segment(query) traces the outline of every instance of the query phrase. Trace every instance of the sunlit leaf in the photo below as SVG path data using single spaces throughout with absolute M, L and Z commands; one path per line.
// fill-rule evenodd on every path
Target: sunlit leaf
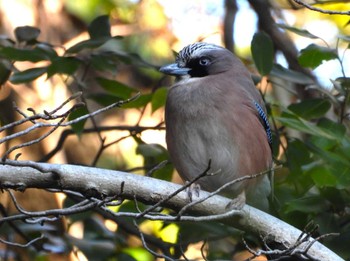
M 34 68 L 28 69 L 24 71 L 18 72 L 13 73 L 10 78 L 10 81 L 14 84 L 24 83 L 33 81 L 34 80 L 42 75 L 47 72 L 47 68 L 45 67 L 37 67 L 39 68 Z
M 95 39 L 106 38 L 111 37 L 109 16 L 107 15 L 103 15 L 94 19 L 88 27 L 88 31 L 91 39 Z
M 138 247 L 131 247 L 127 248 L 123 248 L 122 251 L 127 254 L 131 256 L 135 261 L 153 261 L 154 259 L 153 255 L 148 251 L 144 248 Z
M 161 107 L 162 107 L 165 105 L 168 89 L 163 87 L 164 88 L 158 88 L 153 94 L 151 102 L 152 108 L 152 112 L 154 112 Z
M 332 59 L 337 59 L 337 54 L 335 50 L 330 48 L 326 47 L 319 46 L 315 44 L 310 44 L 309 46 L 304 49 L 303 48 L 300 52 L 300 56 L 298 58 L 299 63 L 304 67 L 309 67 L 313 69 L 314 69 L 320 65 L 325 61 L 334 60 Z
M 257 69 L 262 76 L 269 74 L 273 66 L 274 53 L 272 40 L 270 38 L 267 34 L 263 32 L 259 32 L 254 35 L 251 45 L 251 50 L 253 59 Z
M 291 104 L 288 108 L 288 109 L 304 119 L 313 119 L 318 118 L 322 116 L 330 109 L 331 105 L 331 104 L 328 100 L 319 98 L 314 98 L 316 99 L 312 99 L 304 100 L 298 103 Z

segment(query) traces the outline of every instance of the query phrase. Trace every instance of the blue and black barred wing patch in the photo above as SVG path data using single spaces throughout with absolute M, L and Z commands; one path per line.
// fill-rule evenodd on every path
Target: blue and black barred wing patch
M 254 100 L 254 103 L 260 117 L 261 122 L 262 122 L 266 132 L 268 140 L 268 142 L 270 145 L 271 147 L 272 143 L 272 135 L 270 125 L 265 112 L 261 106 L 256 102 Z

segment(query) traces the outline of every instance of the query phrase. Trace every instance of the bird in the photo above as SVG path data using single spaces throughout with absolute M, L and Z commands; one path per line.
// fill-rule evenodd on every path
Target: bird
M 163 66 L 158 70 L 165 74 L 176 76 L 175 82 L 168 90 L 165 107 L 166 142 L 170 158 L 175 168 L 183 180 L 191 181 L 206 170 L 210 164 L 210 174 L 200 178 L 197 182 L 201 189 L 211 192 L 240 177 L 262 173 L 272 168 L 272 136 L 265 105 L 260 93 L 255 86 L 250 73 L 238 57 L 226 48 L 214 44 L 203 42 L 196 42 L 183 48 L 177 55 L 174 63 Z M 267 198 L 270 191 L 268 183 L 264 175 L 254 179 L 250 179 L 231 185 L 220 193 L 233 199 L 233 208 L 240 209 L 246 204 L 247 196 L 252 198 L 251 202 L 260 201 L 261 195 Z M 260 184 L 262 189 L 258 189 Z

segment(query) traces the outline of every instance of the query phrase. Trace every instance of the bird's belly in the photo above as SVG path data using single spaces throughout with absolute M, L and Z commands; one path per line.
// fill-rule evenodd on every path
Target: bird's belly
M 214 117 L 212 119 L 197 117 L 196 120 L 181 123 L 176 131 L 172 130 L 167 130 L 167 137 L 170 155 L 174 164 L 180 175 L 183 179 L 189 181 L 201 174 L 209 167 L 208 176 L 200 179 L 197 183 L 205 190 L 212 191 L 239 177 L 238 166 L 237 148 L 234 146 L 234 142 L 227 132 L 223 124 L 220 124 L 219 119 Z M 229 194 L 238 194 L 240 191 L 240 185 L 236 185 L 228 189 Z M 173 151 L 177 151 L 175 156 Z

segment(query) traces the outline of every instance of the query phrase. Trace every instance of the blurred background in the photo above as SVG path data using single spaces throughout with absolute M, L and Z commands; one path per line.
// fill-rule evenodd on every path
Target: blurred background
M 148 175 L 181 183 L 170 163 L 161 170 L 151 171 L 158 164 L 167 158 L 163 120 L 166 87 L 174 80 L 158 72 L 159 66 L 172 62 L 175 54 L 188 44 L 198 41 L 204 41 L 224 46 L 238 55 L 256 78 L 257 86 L 263 94 L 271 116 L 280 117 L 284 108 L 301 101 L 334 95 L 335 84 L 331 80 L 345 78 L 350 74 L 349 35 L 349 16 L 324 14 L 303 8 L 291 0 L 270 1 L 256 0 L 138 0 L 92 0 L 80 1 L 58 0 L 0 0 L 0 46 L 31 50 L 41 44 L 56 56 L 78 59 L 79 67 L 66 58 L 63 66 L 51 67 L 51 76 L 47 70 L 25 71 L 31 68 L 45 68 L 56 63 L 53 59 L 32 60 L 27 57 L 17 59 L 4 52 L 0 54 L 0 118 L 2 126 L 22 118 L 13 108 L 13 101 L 22 111 L 32 107 L 36 112 L 55 109 L 77 91 L 83 92 L 82 101 L 88 106 L 71 117 L 97 110 L 115 101 L 129 98 L 140 91 L 141 98 L 119 109 L 113 109 L 70 129 L 55 131 L 42 142 L 21 149 L 20 159 L 57 163 L 66 163 L 101 167 Z M 350 239 L 349 226 L 349 166 L 343 162 L 348 160 L 348 140 L 322 146 L 344 157 L 341 167 L 344 179 L 340 185 L 333 180 L 340 169 L 332 169 L 339 162 L 324 163 L 329 155 L 323 157 L 302 142 L 315 135 L 298 126 L 293 128 L 287 120 L 274 123 L 275 156 L 284 165 L 277 175 L 276 195 L 282 200 L 273 214 L 302 229 L 311 218 L 323 225 L 323 233 L 341 231 L 343 236 L 340 240 L 327 242 L 344 256 L 350 254 L 343 242 Z M 155 259 L 143 247 L 138 237 L 125 232 L 130 224 L 112 222 L 90 212 L 84 217 L 63 220 L 50 238 L 51 254 L 39 254 L 34 250 L 22 251 L 1 249 L 15 259 L 22 254 L 23 260 L 48 260 L 52 258 L 67 260 L 150 260 Z M 237 231 L 225 230 L 219 225 L 209 224 L 204 233 L 195 238 L 185 233 L 187 226 L 145 221 L 141 226 L 144 232 L 168 242 L 180 244 L 180 233 L 184 242 L 182 246 L 188 259 L 202 259 L 201 247 L 205 238 L 212 238 L 214 243 L 203 249 L 209 257 L 243 260 L 249 255 L 238 239 L 227 235 L 240 235 Z M 261 30 L 270 37 L 273 48 L 273 62 L 289 70 L 271 71 L 270 75 L 262 75 L 254 65 L 251 49 L 253 35 Z M 68 201 L 65 195 L 32 190 L 15 195 L 24 207 L 33 211 L 60 207 Z M 303 66 L 299 59 L 302 50 L 314 43 L 327 49 L 317 66 Z M 326 10 L 349 11 L 349 1 L 321 1 L 304 0 L 314 7 Z M 48 131 L 44 128 L 0 145 L 1 154 L 14 146 L 39 137 Z M 36 43 L 21 42 L 14 29 L 24 26 L 40 28 L 40 34 L 32 39 Z M 339 119 L 339 107 L 327 108 L 317 119 L 322 116 L 347 126 L 347 122 Z M 5 192 L 0 200 L 6 214 L 16 211 Z M 28 127 L 27 124 L 2 131 L 0 138 Z M 322 181 L 312 176 L 317 166 L 324 175 Z M 8 233 L 22 240 L 10 227 L 0 235 Z M 326 57 L 328 50 L 336 50 L 337 56 Z M 108 236 L 100 231 L 114 232 L 119 238 Z M 90 24 L 103 15 L 109 16 L 100 19 L 93 29 Z M 343 146 L 340 153 L 333 146 Z M 322 167 L 331 165 L 326 173 Z M 17 152 L 10 153 L 9 157 L 14 158 Z M 110 36 L 104 31 L 110 27 Z M 315 117 L 308 117 L 315 124 Z M 314 209 L 307 208 L 314 202 Z M 319 204 L 323 200 L 328 200 L 326 204 Z M 99 37 L 99 33 L 110 38 Z M 28 232 L 35 234 L 34 228 Z

